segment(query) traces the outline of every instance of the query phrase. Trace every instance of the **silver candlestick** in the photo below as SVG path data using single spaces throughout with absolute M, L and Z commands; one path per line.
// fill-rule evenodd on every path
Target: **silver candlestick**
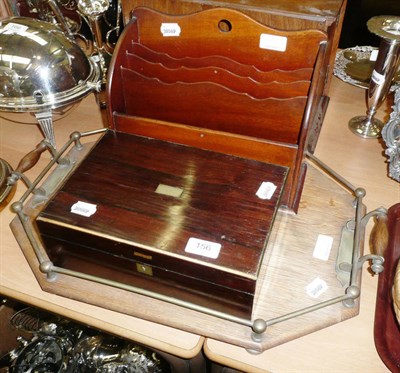
M 100 107 L 105 107 L 106 103 L 105 92 L 105 86 L 107 78 L 107 65 L 106 58 L 108 55 L 103 42 L 102 31 L 100 21 L 110 6 L 110 0 L 78 0 L 77 6 L 82 15 L 87 18 L 89 26 L 93 35 L 94 39 L 93 41 L 94 45 L 95 54 L 98 58 L 98 62 L 101 73 L 101 90 L 96 95 L 96 99 Z
M 359 136 L 366 138 L 377 138 L 381 136 L 381 131 L 383 127 L 383 122 L 375 118 L 375 114 L 380 106 L 384 101 L 390 89 L 391 84 L 398 65 L 400 52 L 400 17 L 394 16 L 377 16 L 372 18 L 367 22 L 367 26 L 370 32 L 375 34 L 381 38 L 377 59 L 374 68 L 367 93 L 367 115 L 354 117 L 349 122 L 349 127 L 352 132 Z
M 78 0 L 77 6 L 82 15 L 86 16 L 89 22 L 89 26 L 94 37 L 94 48 L 98 56 L 103 75 L 103 80 L 105 79 L 106 67 L 105 56 L 104 58 L 105 52 L 100 21 L 101 17 L 103 17 L 105 13 L 108 9 L 110 5 L 110 0 Z

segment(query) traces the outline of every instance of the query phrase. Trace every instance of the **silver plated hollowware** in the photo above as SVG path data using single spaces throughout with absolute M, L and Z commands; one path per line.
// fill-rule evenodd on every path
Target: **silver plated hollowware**
M 391 178 L 399 182 L 400 182 L 400 88 L 395 93 L 393 109 L 391 113 L 388 121 L 385 125 L 382 130 L 382 137 L 385 144 L 386 145 L 385 154 L 388 158 L 388 173 Z
M 5 160 L 0 158 L 0 206 L 6 199 L 10 192 L 9 191 L 10 188 L 8 187 L 7 182 L 8 177 L 11 175 L 12 169 L 8 162 Z
M 367 22 L 367 26 L 370 32 L 380 37 L 380 46 L 367 92 L 367 114 L 362 116 L 356 116 L 349 121 L 349 129 L 355 134 L 364 138 L 377 138 L 381 136 L 381 131 L 383 127 L 383 122 L 374 117 L 378 109 L 384 101 L 389 92 L 392 81 L 398 66 L 400 51 L 400 17 L 392 16 L 377 16 L 372 18 Z
M 97 65 L 92 59 L 88 58 L 79 46 L 66 37 L 62 30 L 50 23 L 26 17 L 11 17 L 0 21 L 0 111 L 11 113 L 33 113 L 46 137 L 49 141 L 54 143 L 54 137 L 52 129 L 52 113 L 68 114 L 70 107 L 92 92 L 97 89 L 100 74 Z M 20 121 L 17 116 L 12 116 L 12 120 Z M 21 118 L 23 122 L 27 116 Z
M 337 51 L 336 56 L 334 70 L 333 69 L 334 75 L 343 81 L 354 86 L 364 89 L 368 89 L 378 50 L 378 48 L 370 46 L 356 46 Z M 394 91 L 400 87 L 400 66 L 398 66 L 397 72 L 396 72 L 391 85 L 390 91 Z
M 19 345 L 0 358 L 0 371 L 18 373 L 140 373 L 171 373 L 170 363 L 159 353 L 141 345 L 129 342 L 74 323 L 36 308 L 29 307 L 18 310 L 10 319 L 10 327 L 23 333 L 18 337 Z

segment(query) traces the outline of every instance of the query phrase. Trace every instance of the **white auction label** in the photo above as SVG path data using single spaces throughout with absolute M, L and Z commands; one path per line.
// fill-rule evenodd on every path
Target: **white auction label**
M 160 29 L 161 32 L 164 37 L 176 37 L 180 36 L 181 30 L 181 29 L 178 23 L 162 23 Z
M 33 32 L 28 32 L 28 27 L 24 25 L 13 23 L 11 22 L 6 25 L 3 29 L 0 29 L 0 33 L 3 34 L 16 34 L 32 40 L 39 44 L 40 45 L 45 45 L 49 42 L 43 38 L 39 35 Z M 12 60 L 16 62 L 16 59 L 19 57 L 14 55 Z M 2 57 L 3 57 L 4 60 L 4 54 Z
M 379 51 L 380 50 L 376 49 L 371 52 L 369 60 L 372 61 L 376 61 L 378 56 Z
M 267 34 L 260 34 L 259 46 L 261 49 L 265 49 L 277 51 L 284 52 L 286 51 L 287 43 L 287 37 L 275 35 Z
M 277 187 L 273 183 L 269 182 L 262 182 L 256 193 L 257 196 L 261 199 L 271 199 Z
M 24 34 L 28 28 L 28 26 L 10 22 L 5 26 L 3 30 L 12 33 L 20 34 Z
M 82 216 L 89 217 L 95 213 L 97 209 L 96 205 L 89 203 L 78 201 L 78 202 L 71 206 L 71 213 L 77 214 Z
M 313 257 L 319 259 L 326 261 L 330 258 L 329 257 L 331 250 L 333 242 L 333 237 L 325 235 L 319 234 L 321 235 L 318 235 L 317 241 L 314 248 Z
M 385 76 L 379 73 L 375 70 L 374 70 L 371 77 L 372 81 L 373 81 L 378 85 L 382 85 L 385 81 Z
M 199 239 L 191 237 L 188 241 L 184 251 L 193 254 L 195 254 L 214 259 L 218 258 L 221 248 L 221 244 L 204 240 Z
M 308 284 L 306 288 L 306 292 L 309 296 L 313 298 L 317 298 L 328 289 L 327 283 L 323 280 L 319 278 L 315 278 L 312 282 Z

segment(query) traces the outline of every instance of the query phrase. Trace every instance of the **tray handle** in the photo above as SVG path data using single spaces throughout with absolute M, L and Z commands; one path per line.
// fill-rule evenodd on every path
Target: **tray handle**
M 4 203 L 12 192 L 18 180 L 22 179 L 26 186 L 29 188 L 32 184 L 29 179 L 23 173 L 34 167 L 38 162 L 43 152 L 47 150 L 51 151 L 52 155 L 54 155 L 54 149 L 45 141 L 41 141 L 35 148 L 24 156 L 20 161 L 15 171 L 6 161 L 2 160 L 4 164 L 7 164 L 7 173 L 6 177 L 2 178 L 0 188 L 3 191 L 0 196 L 0 204 Z
M 373 253 L 380 256 L 384 256 L 384 254 L 388 245 L 389 239 L 388 218 L 386 213 L 378 213 L 375 220 L 375 224 L 370 236 L 371 249 Z
M 24 156 L 20 161 L 15 171 L 16 172 L 21 174 L 27 171 L 35 166 L 39 160 L 41 155 L 44 151 L 48 149 L 48 148 L 47 144 L 43 141 L 36 146 L 36 148 Z

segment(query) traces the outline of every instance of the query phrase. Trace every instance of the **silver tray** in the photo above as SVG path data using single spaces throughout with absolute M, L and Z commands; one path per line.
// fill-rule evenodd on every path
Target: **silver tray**
M 364 89 L 368 89 L 370 80 L 375 63 L 375 59 L 370 56 L 377 52 L 379 48 L 368 46 L 357 46 L 338 51 L 335 58 L 334 75 L 345 82 Z M 400 68 L 399 68 L 393 79 L 393 83 L 390 90 L 393 91 L 400 87 Z

